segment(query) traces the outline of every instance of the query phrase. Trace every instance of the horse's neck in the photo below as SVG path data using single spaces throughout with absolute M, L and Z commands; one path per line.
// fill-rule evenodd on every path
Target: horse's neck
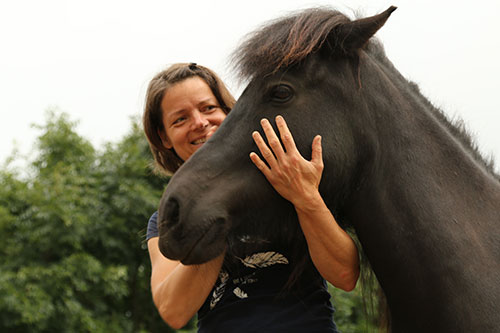
M 375 119 L 379 146 L 374 164 L 376 170 L 372 170 L 373 181 L 380 183 L 376 190 L 384 189 L 386 194 L 406 208 L 419 207 L 414 213 L 420 216 L 431 217 L 440 219 L 452 216 L 463 219 L 462 225 L 468 222 L 463 218 L 478 218 L 482 220 L 488 220 L 483 213 L 491 211 L 498 219 L 500 201 L 500 180 L 486 169 L 485 162 L 478 160 L 475 152 L 460 135 L 460 131 L 450 124 L 440 112 L 399 74 L 386 63 L 374 62 L 384 77 L 394 76 L 394 82 L 385 80 L 385 94 L 389 94 L 392 105 L 382 116 Z M 381 108 L 388 108 L 386 103 Z M 498 225 L 497 219 L 494 224 Z
M 402 255 L 407 256 L 413 253 L 426 254 L 417 259 L 420 265 L 438 263 L 443 268 L 441 261 L 449 255 L 458 255 L 462 250 L 464 255 L 485 250 L 484 244 L 491 244 L 495 235 L 498 241 L 500 233 L 500 182 L 485 170 L 457 140 L 437 122 L 417 121 L 410 128 L 400 129 L 399 133 L 391 133 L 380 146 L 384 150 L 377 166 L 376 176 L 371 181 L 365 198 L 372 211 L 376 211 L 380 224 L 389 237 L 394 237 L 394 243 L 401 247 L 401 238 L 406 238 L 402 247 L 408 251 Z M 500 242 L 497 242 L 497 250 L 500 250 Z M 482 257 L 492 255 L 483 252 Z M 384 223 L 391 228 L 383 227 Z
M 477 160 L 472 151 L 457 135 L 433 106 L 417 92 L 412 92 L 410 100 L 401 103 L 392 110 L 384 121 L 392 122 L 395 126 L 390 126 L 384 123 L 379 125 L 380 137 L 379 145 L 383 150 L 379 152 L 378 166 L 379 170 L 377 180 L 382 181 L 387 192 L 393 195 L 393 200 L 403 201 L 408 208 L 415 206 L 422 208 L 437 209 L 433 212 L 424 212 L 420 209 L 418 214 L 424 214 L 428 217 L 446 218 L 452 216 L 486 219 L 484 212 L 493 211 L 498 218 L 500 199 L 500 182 L 485 167 L 483 162 Z M 451 213 L 447 216 L 442 213 Z
M 408 110 L 400 109 L 394 112 L 405 113 L 403 122 L 381 134 L 379 145 L 383 150 L 379 151 L 372 176 L 356 199 L 356 203 L 350 214 L 369 259 L 391 303 L 396 306 L 405 306 L 412 302 L 415 312 L 424 311 L 424 307 L 438 306 L 441 312 L 444 305 L 439 303 L 439 299 L 448 299 L 450 311 L 469 305 L 457 304 L 455 308 L 453 293 L 463 293 L 458 300 L 477 306 L 474 296 L 484 297 L 484 303 L 492 300 L 484 291 L 499 297 L 498 277 L 492 277 L 488 270 L 499 271 L 500 183 L 481 166 L 430 111 L 412 110 L 418 103 L 408 103 Z M 393 113 L 389 118 L 399 116 Z

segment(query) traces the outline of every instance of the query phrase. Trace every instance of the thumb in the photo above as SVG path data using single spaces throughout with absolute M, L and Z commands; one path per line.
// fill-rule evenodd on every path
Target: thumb
M 311 162 L 314 164 L 321 165 L 322 167 L 323 163 L 322 154 L 321 136 L 317 135 L 314 139 L 312 145 L 312 151 Z

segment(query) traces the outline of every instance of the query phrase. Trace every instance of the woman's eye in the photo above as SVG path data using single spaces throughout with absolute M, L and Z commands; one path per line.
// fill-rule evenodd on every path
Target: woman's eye
M 215 105 L 208 105 L 204 107 L 203 110 L 205 112 L 210 112 L 215 110 L 219 107 Z
M 271 94 L 271 100 L 275 102 L 282 103 L 289 101 L 292 97 L 293 96 L 293 92 L 292 88 L 287 85 L 282 84 L 275 86 Z
M 184 117 L 180 117 L 176 119 L 176 121 L 175 119 L 173 123 L 174 125 L 182 123 L 186 118 Z

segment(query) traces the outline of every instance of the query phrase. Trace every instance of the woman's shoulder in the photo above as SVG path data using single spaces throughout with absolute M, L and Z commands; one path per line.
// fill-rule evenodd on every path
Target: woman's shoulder
M 149 219 L 147 227 L 146 240 L 147 241 L 151 238 L 159 236 L 158 231 L 157 221 L 158 217 L 158 211 L 155 211 Z

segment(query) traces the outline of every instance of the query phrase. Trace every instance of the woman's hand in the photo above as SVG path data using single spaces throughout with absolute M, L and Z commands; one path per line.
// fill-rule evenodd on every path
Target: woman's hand
M 276 116 L 276 122 L 281 138 L 281 142 L 267 119 L 262 119 L 261 124 L 267 139 L 269 146 L 265 142 L 260 133 L 256 131 L 251 134 L 267 164 L 254 152 L 250 153 L 250 158 L 257 167 L 264 175 L 278 193 L 283 197 L 291 202 L 297 208 L 308 207 L 312 201 L 317 199 L 319 193 L 318 189 L 322 174 L 323 166 L 321 139 L 319 135 L 314 138 L 312 145 L 312 156 L 311 161 L 304 159 L 297 149 L 294 140 L 286 123 L 282 116 Z

